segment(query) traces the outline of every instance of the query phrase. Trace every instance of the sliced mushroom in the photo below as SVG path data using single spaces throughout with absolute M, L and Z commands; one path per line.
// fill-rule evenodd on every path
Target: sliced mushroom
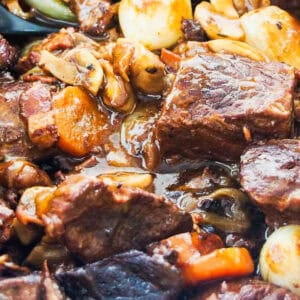
M 130 113 L 134 109 L 136 102 L 135 96 L 129 83 L 125 81 L 122 77 L 114 73 L 113 66 L 109 62 L 105 60 L 101 60 L 101 64 L 103 68 L 105 76 L 105 82 L 104 89 L 102 97 L 103 97 L 103 102 L 109 107 L 118 111 L 126 113 Z
M 164 78 L 165 74 L 164 69 L 164 65 L 156 54 L 145 48 L 142 44 L 133 42 L 127 39 L 118 39 L 113 51 L 114 69 L 121 75 L 123 79 L 127 81 L 130 79 L 134 87 L 146 94 L 160 94 L 164 88 Z
M 237 12 L 233 3 L 233 0 L 212 0 L 210 1 L 214 8 L 217 12 L 223 14 L 228 17 L 231 18 L 237 18 L 239 17 L 238 12 Z
M 208 48 L 212 51 L 216 53 L 222 53 L 222 52 L 226 53 L 235 54 L 246 57 L 258 61 L 268 61 L 268 59 L 266 55 L 260 51 L 254 48 L 243 42 L 236 41 L 224 39 L 218 39 L 216 40 L 212 40 L 208 42 L 207 41 Z
M 241 18 L 241 23 L 246 35 L 246 42 L 251 46 L 261 51 L 272 60 L 275 60 L 289 64 L 297 68 L 300 68 L 300 23 L 285 11 L 275 6 L 270 6 L 244 14 Z
M 78 85 L 80 82 L 80 78 L 75 65 L 69 62 L 68 62 L 61 58 L 56 56 L 48 51 L 42 49 L 41 53 L 39 63 L 40 66 L 60 80 L 68 84 L 73 84 Z
M 258 8 L 263 7 L 269 6 L 271 1 L 269 0 L 233 0 L 234 7 L 235 7 L 239 14 L 239 15 L 243 15 L 245 13 Z M 221 1 L 223 0 L 219 0 Z
M 226 38 L 228 39 L 237 40 L 241 41 L 244 40 L 245 35 L 243 30 L 241 26 L 240 20 L 237 18 L 230 18 L 227 16 L 216 11 L 212 4 L 204 1 L 198 4 L 196 8 L 194 17 L 197 22 L 199 22 L 202 27 L 210 39 Z
M 124 173 L 120 173 L 110 174 L 100 175 L 99 178 L 103 180 L 106 184 L 111 185 L 116 187 L 123 186 L 129 187 L 138 188 L 146 190 L 150 190 L 149 189 L 153 183 L 153 175 L 149 174 L 135 173 L 126 172 L 126 173 L 122 172 Z
M 75 85 L 82 85 L 94 95 L 98 95 L 97 94 L 103 82 L 103 71 L 101 66 L 98 60 L 94 56 L 88 49 L 80 48 L 76 48 L 66 52 L 62 57 L 55 56 L 55 55 L 45 50 L 41 50 L 41 55 L 39 63 L 40 66 L 60 80 L 68 84 Z

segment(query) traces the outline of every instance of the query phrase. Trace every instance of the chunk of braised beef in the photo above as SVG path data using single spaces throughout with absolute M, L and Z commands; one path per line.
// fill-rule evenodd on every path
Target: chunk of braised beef
M 109 0 L 72 0 L 71 3 L 79 21 L 80 26 L 80 30 L 84 32 L 93 36 L 103 35 L 108 28 L 112 21 L 115 12 Z
M 202 286 L 199 290 L 199 294 L 192 300 L 205 300 L 209 299 L 216 300 L 239 300 L 243 299 L 260 300 L 299 300 L 300 297 L 292 293 L 285 289 L 260 280 L 255 278 L 254 279 L 247 278 L 231 281 L 229 280 L 221 282 L 211 284 L 206 286 Z
M 159 261 L 154 258 L 149 256 L 142 252 L 132 250 L 132 251 L 113 256 L 92 264 L 88 264 L 83 267 L 55 275 L 57 279 L 63 288 L 67 296 L 74 300 L 78 299 L 159 299 L 176 299 L 177 296 L 183 285 L 182 280 L 176 268 L 172 267 L 167 263 L 163 261 Z
M 32 300 L 37 300 L 41 299 L 41 289 L 40 285 L 41 281 L 41 277 L 39 273 L 33 273 L 29 275 L 5 279 L 0 280 L 0 299 L 7 300 L 17 300 L 21 299 Z
M 45 125 L 43 119 L 34 127 L 32 127 L 32 122 L 30 122 L 30 128 L 28 128 L 29 119 L 39 114 L 50 110 L 52 94 L 56 88 L 53 86 L 39 82 L 28 83 L 21 81 L 16 82 L 0 83 L 0 113 L 1 117 L 0 124 L 0 156 L 9 156 L 26 158 L 30 160 L 33 160 L 49 156 L 51 151 L 55 152 L 54 148 L 44 151 L 39 150 L 35 143 L 41 142 L 35 138 L 32 142 L 29 137 L 28 130 L 33 134 L 37 132 L 39 128 L 43 129 Z
M 70 251 L 86 262 L 91 262 L 114 254 L 132 249 L 142 249 L 148 244 L 175 234 L 192 230 L 193 223 L 190 215 L 181 211 L 172 203 L 161 197 L 142 190 L 123 187 L 109 186 L 98 178 L 81 175 L 72 175 L 59 185 L 50 204 L 48 211 L 43 217 L 46 226 L 46 230 L 50 237 L 62 239 Z
M 0 34 L 0 71 L 3 71 L 13 66 L 14 63 L 16 62 L 18 53 L 17 52 L 16 48 L 10 45 L 8 41 Z
M 243 188 L 248 194 L 253 202 L 263 211 L 266 216 L 266 220 L 269 225 L 276 227 L 285 224 L 300 224 L 299 214 L 300 210 L 300 140 L 272 140 L 268 142 L 252 146 L 245 151 L 241 158 L 241 168 L 240 172 L 241 180 L 241 184 Z
M 54 51 L 59 51 L 72 48 L 74 47 L 74 41 L 72 35 L 75 31 L 74 28 L 69 28 L 65 29 L 61 29 L 58 33 L 54 33 L 49 35 L 40 43 L 31 47 L 26 55 L 20 57 L 18 61 L 16 66 L 16 70 L 21 73 L 25 73 L 37 65 L 39 61 L 40 57 L 40 50 L 46 50 L 51 52 Z
M 200 24 L 193 20 L 189 19 L 183 19 L 182 21 L 181 28 L 183 32 L 184 36 L 184 39 L 188 41 L 198 41 L 203 42 L 208 40 L 206 33 L 200 25 Z
M 65 297 L 56 281 L 50 273 L 47 265 L 47 261 L 44 261 L 44 263 L 41 281 L 41 295 L 42 299 L 47 300 L 63 300 L 66 298 Z
M 5 202 L 1 203 L 2 201 L 0 203 L 0 246 L 5 243 L 10 239 L 12 231 L 12 223 L 15 215 L 13 210 L 8 207 Z
M 201 53 L 181 61 L 181 65 L 171 89 L 165 100 L 161 115 L 157 123 L 156 130 L 161 149 L 164 156 L 180 155 L 191 158 L 197 158 L 201 157 L 226 161 L 238 160 L 247 145 L 254 141 L 268 139 L 273 137 L 286 138 L 291 135 L 292 119 L 292 105 L 295 82 L 295 76 L 293 68 L 284 64 L 273 62 L 267 63 L 254 61 L 247 58 L 234 55 L 224 54 Z
M 8 189 L 23 190 L 30 187 L 35 186 L 47 186 L 51 185 L 51 181 L 47 174 L 35 165 L 27 161 L 21 160 L 15 160 L 7 162 L 0 164 L 0 184 Z
M 54 278 L 50 274 L 47 268 L 44 268 L 43 272 L 35 272 L 28 275 L 9 278 L 7 278 L 0 280 L 0 299 L 3 300 L 53 300 L 61 300 L 65 299 L 65 298 L 58 285 Z

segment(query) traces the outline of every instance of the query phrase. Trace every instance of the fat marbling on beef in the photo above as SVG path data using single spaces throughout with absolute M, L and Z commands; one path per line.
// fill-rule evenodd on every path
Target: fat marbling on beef
M 287 65 L 275 62 L 266 63 L 254 61 L 244 57 L 228 54 L 203 53 L 183 60 L 178 71 L 172 87 L 166 98 L 161 115 L 157 123 L 157 134 L 162 151 L 165 156 L 174 155 L 180 155 L 192 158 L 202 157 L 223 160 L 234 160 L 238 159 L 246 145 L 252 141 L 275 137 L 280 138 L 290 137 L 292 122 L 292 104 L 295 81 L 294 69 Z
M 181 211 L 172 203 L 161 197 L 139 189 L 133 189 L 120 186 L 109 186 L 99 178 L 82 175 L 72 175 L 59 185 L 55 192 L 48 211 L 43 218 L 46 225 L 46 231 L 52 237 L 64 240 L 68 249 L 73 253 L 86 262 L 92 262 L 119 252 L 135 249 L 142 249 L 148 244 L 178 233 L 191 231 L 193 226 L 191 216 Z
M 241 168 L 240 173 L 242 186 L 256 205 L 266 214 L 267 222 L 276 226 L 286 223 L 293 223 L 300 224 L 300 140 L 274 140 L 264 143 L 262 142 L 257 145 L 251 147 L 245 151 L 241 158 Z

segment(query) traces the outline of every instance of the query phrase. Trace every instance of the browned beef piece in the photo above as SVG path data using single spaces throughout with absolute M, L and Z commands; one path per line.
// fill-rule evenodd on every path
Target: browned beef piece
M 11 235 L 12 223 L 15 215 L 13 210 L 8 207 L 4 201 L 1 201 L 0 206 L 0 245 L 5 243 L 10 239 Z M 0 267 L 0 275 L 1 273 L 1 265 Z
M 49 210 L 43 218 L 46 226 L 46 230 L 50 237 L 62 238 L 69 250 L 78 256 L 84 261 L 89 262 L 131 249 L 142 249 L 148 244 L 175 234 L 192 230 L 193 224 L 190 215 L 181 211 L 172 203 L 161 197 L 139 189 L 132 189 L 124 187 L 115 188 L 105 184 L 99 179 L 82 175 L 74 175 L 69 177 L 62 183 L 58 187 L 51 202 Z
M 193 158 L 202 157 L 228 161 L 238 159 L 244 149 L 249 142 L 274 137 L 283 138 L 290 137 L 292 116 L 292 102 L 295 79 L 294 69 L 284 64 L 275 62 L 268 63 L 258 62 L 243 57 L 226 54 L 203 53 L 199 55 L 183 60 L 171 90 L 165 101 L 162 113 L 157 123 L 157 135 L 160 142 L 162 153 L 166 156 L 177 154 Z
M 182 20 L 181 29 L 184 35 L 184 39 L 188 41 L 199 41 L 204 42 L 202 41 L 207 41 L 208 39 L 205 32 L 198 22 L 197 24 L 194 20 L 188 19 L 184 19 Z
M 59 287 L 54 279 L 50 275 L 47 269 L 42 272 L 36 272 L 29 275 L 11 278 L 5 279 L 0 280 L 0 299 L 3 300 L 61 300 L 65 299 L 63 294 L 61 292 Z
M 13 65 L 16 62 L 17 58 L 17 53 L 16 48 L 15 48 L 9 44 L 9 43 L 0 33 L 0 71 L 6 70 L 7 69 Z
M 75 46 L 74 41 L 72 35 L 75 31 L 74 28 L 66 28 L 68 29 L 63 29 L 56 33 L 53 33 L 47 36 L 42 42 L 38 44 L 33 46 L 28 53 L 24 56 L 20 57 L 16 66 L 16 68 L 20 73 L 24 73 L 28 71 L 37 65 L 39 61 L 40 57 L 40 50 L 46 50 L 51 52 L 55 51 L 59 51 L 72 48 Z
M 0 299 L 7 300 L 24 300 L 22 299 L 31 300 L 36 300 L 40 299 L 41 293 L 41 286 L 40 288 L 41 276 L 37 273 L 35 273 L 30 275 L 0 280 Z
M 27 83 L 21 81 L 17 82 L 13 82 L 0 84 L 0 113 L 1 117 L 0 124 L 0 156 L 8 155 L 13 156 L 25 157 L 31 160 L 46 156 L 49 153 L 38 151 L 34 145 L 30 140 L 27 133 L 27 121 L 29 117 L 40 112 L 48 111 L 51 107 L 51 101 L 53 86 L 47 84 L 43 84 L 39 82 Z M 41 122 L 41 128 L 45 124 Z
M 300 224 L 300 219 L 299 215 L 300 211 L 300 140 L 273 140 L 266 143 L 262 143 L 258 145 L 250 147 L 241 157 L 241 168 L 240 172 L 241 180 L 241 185 L 253 201 L 266 215 L 268 224 L 279 225 L 285 223 L 293 223 Z
M 23 190 L 30 187 L 37 186 L 51 186 L 51 181 L 47 174 L 37 166 L 29 162 L 21 160 L 15 160 L 7 162 L 0 163 L 0 184 L 6 188 L 19 190 Z
M 63 273 L 57 275 L 57 279 L 65 291 L 67 296 L 74 300 L 89 299 L 147 299 L 152 300 L 157 299 L 161 300 L 168 299 L 175 299 L 183 285 L 182 279 L 175 268 L 166 263 L 157 260 L 139 251 L 133 250 L 132 251 L 117 255 L 89 265 Z
M 246 278 L 238 280 L 230 281 L 224 281 L 220 283 L 213 284 L 206 287 L 201 288 L 201 293 L 196 297 L 192 300 L 257 300 L 299 300 L 300 297 L 292 293 L 287 290 L 257 279 L 250 279 Z
M 104 34 L 106 30 L 111 23 L 114 15 L 114 10 L 109 0 L 72 0 L 72 5 L 80 24 L 80 30 L 91 35 L 95 36 Z

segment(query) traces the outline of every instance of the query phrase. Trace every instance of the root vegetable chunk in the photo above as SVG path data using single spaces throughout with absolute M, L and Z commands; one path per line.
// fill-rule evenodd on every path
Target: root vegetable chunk
M 54 106 L 54 116 L 59 138 L 58 141 L 58 145 L 60 149 L 74 156 L 83 156 L 92 151 L 97 151 L 105 141 L 109 128 L 107 115 L 102 111 L 99 110 L 97 105 L 90 96 L 79 87 L 67 87 L 54 97 L 53 108 Z

